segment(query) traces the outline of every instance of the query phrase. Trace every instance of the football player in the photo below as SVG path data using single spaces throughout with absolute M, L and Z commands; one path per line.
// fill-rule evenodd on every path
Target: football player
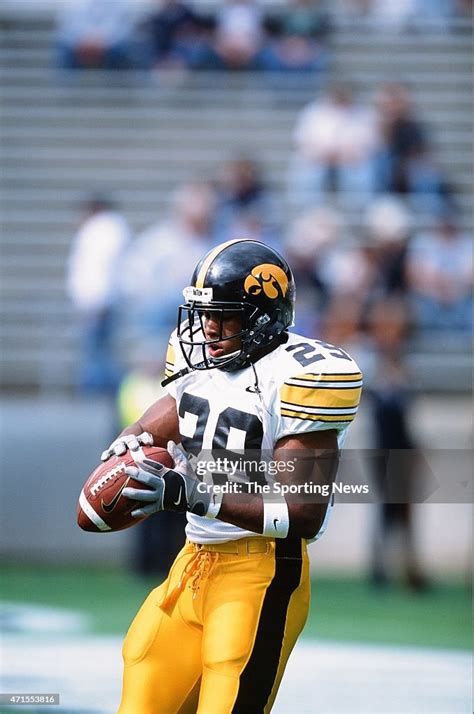
M 287 262 L 268 246 L 253 240 L 233 240 L 215 247 L 198 263 L 178 314 L 178 325 L 170 340 L 167 356 L 166 396 L 155 403 L 136 423 L 127 428 L 103 454 L 103 459 L 151 444 L 167 447 L 175 462 L 172 470 L 148 460 L 127 472 L 144 485 L 142 489 L 125 488 L 124 495 L 137 500 L 136 517 L 171 510 L 187 512 L 186 545 L 177 557 L 164 583 L 150 593 L 136 616 L 125 639 L 123 691 L 119 714 L 172 714 L 188 712 L 203 714 L 264 714 L 271 710 L 289 656 L 306 621 L 310 592 L 307 544 L 323 532 L 332 503 L 331 488 L 337 468 L 338 452 L 359 404 L 363 375 L 345 350 L 288 332 L 294 317 L 295 284 Z

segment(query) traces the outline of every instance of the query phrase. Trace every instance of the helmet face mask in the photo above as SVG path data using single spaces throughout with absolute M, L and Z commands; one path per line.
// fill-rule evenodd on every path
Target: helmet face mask
M 239 240 L 226 243 L 216 247 L 201 260 L 194 272 L 190 285 L 183 292 L 186 302 L 179 307 L 177 334 L 186 363 L 191 369 L 206 370 L 216 368 L 231 371 L 241 369 L 249 365 L 255 352 L 269 345 L 293 323 L 294 313 L 294 280 L 287 262 L 272 249 L 259 242 L 250 240 Z M 238 340 L 237 349 L 218 357 L 212 357 L 208 348 L 217 342 L 222 345 L 231 340 Z M 240 329 L 232 334 L 224 334 L 224 323 L 231 317 L 240 317 Z M 211 315 L 219 326 L 217 336 L 206 337 L 205 324 Z
M 195 369 L 202 369 L 225 368 L 226 365 L 230 364 L 242 354 L 243 343 L 247 330 L 247 326 L 250 320 L 248 305 L 232 303 L 226 304 L 219 303 L 203 305 L 196 303 L 187 303 L 178 307 L 178 337 L 183 354 L 188 365 Z M 221 357 L 210 357 L 208 346 L 220 343 L 224 343 L 240 338 L 241 346 L 239 350 L 226 354 Z M 240 317 L 241 329 L 237 332 L 224 336 L 224 325 L 226 317 Z M 217 337 L 210 339 L 205 337 L 205 323 L 210 313 L 219 326 L 219 331 Z

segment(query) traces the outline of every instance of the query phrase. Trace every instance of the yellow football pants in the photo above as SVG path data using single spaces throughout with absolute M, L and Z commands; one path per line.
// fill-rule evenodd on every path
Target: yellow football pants
M 310 594 L 309 567 L 305 541 L 293 539 L 270 539 L 255 537 L 227 543 L 203 546 L 187 543 L 178 555 L 165 582 L 149 594 L 130 627 L 123 646 L 124 668 L 123 691 L 119 714 L 267 714 L 271 710 L 289 655 L 306 621 Z

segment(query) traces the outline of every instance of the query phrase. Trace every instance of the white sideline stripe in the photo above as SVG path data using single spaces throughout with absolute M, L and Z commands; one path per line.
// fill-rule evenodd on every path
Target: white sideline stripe
M 81 508 L 92 522 L 98 527 L 100 531 L 110 531 L 111 529 L 94 510 L 85 497 L 84 490 L 82 490 L 80 495 L 79 502 Z

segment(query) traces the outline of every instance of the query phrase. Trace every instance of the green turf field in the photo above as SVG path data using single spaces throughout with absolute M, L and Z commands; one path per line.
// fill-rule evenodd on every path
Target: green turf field
M 415 596 L 400 586 L 380 592 L 375 591 L 363 580 L 352 578 L 333 578 L 321 577 L 313 582 L 311 613 L 304 633 L 305 637 L 347 641 L 471 649 L 471 596 L 466 585 L 459 582 L 435 582 L 431 591 Z M 128 573 L 118 570 L 57 568 L 36 566 L 31 568 L 9 565 L 4 567 L 0 595 L 3 600 L 40 605 L 48 605 L 81 611 L 92 616 L 93 631 L 98 634 L 123 634 L 137 608 L 153 584 Z

